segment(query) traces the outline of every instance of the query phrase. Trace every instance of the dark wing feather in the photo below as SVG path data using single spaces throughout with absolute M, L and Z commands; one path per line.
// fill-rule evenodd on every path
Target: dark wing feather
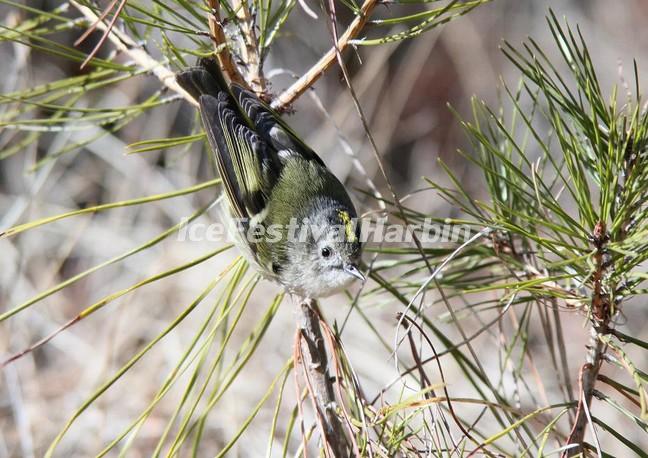
M 285 159 L 285 155 L 297 155 L 305 159 L 314 161 L 325 167 L 325 165 L 319 156 L 298 137 L 294 132 L 280 117 L 277 113 L 264 103 L 253 93 L 235 84 L 231 86 L 232 94 L 243 112 L 249 119 L 258 135 L 280 152 L 282 159 Z
M 274 151 L 253 131 L 230 105 L 229 100 L 222 94 L 217 98 L 210 95 L 203 95 L 199 97 L 200 111 L 210 144 L 216 155 L 217 165 L 234 211 L 239 218 L 251 218 L 263 211 L 272 188 L 276 181 L 280 167 Z
M 275 149 L 263 138 L 254 132 L 254 126 L 236 103 L 221 73 L 217 63 L 214 59 L 201 59 L 199 67 L 192 67 L 178 74 L 176 78 L 180 85 L 199 102 L 201 115 L 210 145 L 215 154 L 216 164 L 235 217 L 247 219 L 252 218 L 262 212 L 282 167 Z

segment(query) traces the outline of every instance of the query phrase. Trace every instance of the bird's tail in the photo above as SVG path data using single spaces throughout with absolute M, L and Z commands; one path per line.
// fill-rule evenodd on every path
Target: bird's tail
M 208 57 L 199 59 L 198 66 L 189 68 L 177 74 L 176 79 L 179 85 L 185 90 L 198 102 L 201 95 L 211 95 L 215 97 L 224 92 L 231 97 L 228 84 L 227 84 L 216 59 L 212 57 Z
M 188 92 L 196 101 L 200 103 L 201 96 L 212 96 L 222 103 L 226 104 L 236 115 L 240 124 L 245 125 L 253 131 L 265 142 L 276 150 L 281 151 L 284 158 L 288 155 L 298 156 L 308 160 L 312 160 L 324 166 L 323 162 L 315 152 L 300 139 L 275 111 L 263 102 L 252 92 L 237 84 L 227 84 L 217 60 L 212 57 L 200 58 L 198 65 L 187 69 L 177 74 L 176 79 L 180 86 Z M 206 123 L 207 130 L 215 128 Z

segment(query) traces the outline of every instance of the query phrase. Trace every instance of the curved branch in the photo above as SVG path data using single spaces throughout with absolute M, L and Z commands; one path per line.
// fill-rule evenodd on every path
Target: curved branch
M 327 69 L 331 67 L 336 60 L 336 50 L 333 46 L 325 55 L 300 78 L 274 100 L 270 106 L 279 111 L 283 111 L 296 99 L 315 83 Z M 364 27 L 374 7 L 378 4 L 378 0 L 365 0 L 361 8 L 359 13 L 344 33 L 338 40 L 337 46 L 340 53 L 347 48 L 349 44 L 360 32 Z

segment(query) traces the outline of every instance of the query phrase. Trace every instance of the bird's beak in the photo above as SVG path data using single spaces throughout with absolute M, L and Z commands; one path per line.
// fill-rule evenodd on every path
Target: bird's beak
M 367 279 L 366 278 L 358 268 L 356 265 L 352 264 L 346 264 L 344 267 L 344 271 L 358 279 L 363 282 Z

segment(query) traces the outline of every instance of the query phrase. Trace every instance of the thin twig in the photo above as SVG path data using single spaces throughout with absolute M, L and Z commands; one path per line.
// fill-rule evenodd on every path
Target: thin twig
M 119 16 L 126 4 L 126 0 L 121 0 L 109 23 L 102 32 L 104 32 L 102 36 L 91 52 L 90 52 L 79 68 L 83 69 L 87 64 L 96 54 L 105 42 L 112 30 Z M 85 40 L 102 22 L 114 7 L 118 0 L 114 0 L 102 13 L 100 17 L 97 18 L 90 28 L 89 27 L 83 35 L 74 43 L 76 47 Z
M 304 422 L 303 407 L 302 403 L 303 397 L 300 391 L 299 376 L 297 368 L 299 367 L 301 354 L 300 350 L 301 336 L 301 330 L 298 328 L 295 333 L 293 352 L 293 366 L 295 369 L 293 373 L 294 375 L 297 404 L 299 416 L 300 428 L 301 433 L 304 458 L 307 458 L 307 436 L 305 431 Z
M 337 403 L 334 392 L 333 382 L 328 372 L 328 358 L 320 325 L 320 318 L 316 302 L 312 300 L 302 300 L 297 305 L 295 312 L 296 325 L 300 334 L 299 345 L 297 349 L 301 357 L 301 366 L 309 388 L 312 392 L 311 397 L 316 409 L 320 427 L 324 450 L 330 449 L 334 457 L 346 457 L 351 455 L 348 440 L 344 433 L 342 422 L 336 411 Z
M 139 66 L 143 69 L 149 71 L 161 81 L 166 87 L 179 94 L 187 101 L 197 106 L 197 102 L 185 91 L 178 85 L 175 79 L 175 74 L 162 63 L 150 56 L 143 48 L 133 41 L 131 37 L 116 28 L 111 28 L 99 19 L 95 12 L 74 0 L 69 1 L 85 17 L 99 29 L 107 33 L 108 40 L 116 47 L 118 51 L 123 53 L 129 57 Z
M 444 392 L 448 406 L 448 409 L 455 423 L 464 435 L 467 438 L 478 444 L 478 442 L 464 426 L 453 408 L 450 395 L 447 388 L 447 383 L 444 375 L 439 356 L 431 340 L 418 323 L 405 315 L 405 317 L 407 324 L 403 323 L 403 325 L 406 329 L 407 333 L 411 335 L 411 329 L 412 327 L 416 328 L 419 333 L 426 341 L 434 356 L 442 383 L 442 388 Z M 416 365 L 420 370 L 423 375 L 422 368 L 425 363 L 416 354 Z M 431 385 L 430 381 L 426 380 L 428 386 Z
M 267 97 L 266 90 L 266 81 L 263 75 L 262 62 L 260 56 L 258 38 L 256 34 L 255 23 L 254 17 L 251 13 L 247 0 L 234 0 L 233 5 L 240 24 L 241 35 L 240 56 L 246 70 L 246 80 L 251 88 L 260 98 L 264 99 Z
M 212 40 L 214 43 L 215 52 L 219 61 L 220 66 L 226 76 L 230 81 L 241 85 L 247 88 L 249 88 L 245 80 L 239 71 L 230 52 L 229 45 L 223 29 L 222 22 L 220 15 L 220 4 L 219 0 L 208 0 L 208 4 L 211 11 L 208 17 L 209 26 Z
M 603 279 L 606 272 L 606 265 L 604 257 L 609 239 L 605 223 L 600 220 L 595 226 L 592 239 L 595 246 L 594 261 L 595 267 L 593 275 L 593 289 L 591 309 L 591 336 L 588 360 L 580 369 L 579 378 L 579 399 L 575 420 L 566 444 L 576 444 L 577 446 L 567 449 L 562 456 L 567 457 L 577 456 L 585 453 L 584 438 L 588 423 L 589 409 L 593 396 L 595 385 L 607 348 L 605 344 L 598 336 L 605 334 L 609 334 L 611 321 L 611 309 L 610 298 L 603 286 Z
M 364 27 L 374 7 L 378 4 L 378 0 L 365 0 L 361 8 L 359 13 L 346 30 L 338 39 L 336 45 L 331 48 L 325 55 L 300 78 L 274 100 L 271 105 L 276 110 L 283 111 L 296 99 L 315 83 L 325 71 L 333 65 L 337 57 L 337 53 L 345 50 L 349 44 L 360 32 Z
M 335 369 L 335 386 L 339 399 L 344 399 L 341 390 L 341 386 L 346 374 L 343 372 L 338 350 L 348 362 L 348 358 L 341 343 L 337 338 L 328 324 L 324 321 L 319 321 L 330 349 L 333 365 Z M 357 378 L 350 367 L 344 367 L 350 370 L 349 378 L 351 379 L 351 388 L 355 391 L 359 405 L 358 406 L 362 421 L 363 428 L 362 429 L 368 444 L 368 428 L 364 414 L 364 406 L 365 396 L 361 389 Z M 351 420 L 351 416 L 346 407 L 344 402 L 340 402 L 341 410 L 345 420 L 354 451 L 354 456 L 361 456 L 359 447 L 355 438 L 353 425 Z M 374 456 L 370 448 L 368 449 L 369 457 Z

